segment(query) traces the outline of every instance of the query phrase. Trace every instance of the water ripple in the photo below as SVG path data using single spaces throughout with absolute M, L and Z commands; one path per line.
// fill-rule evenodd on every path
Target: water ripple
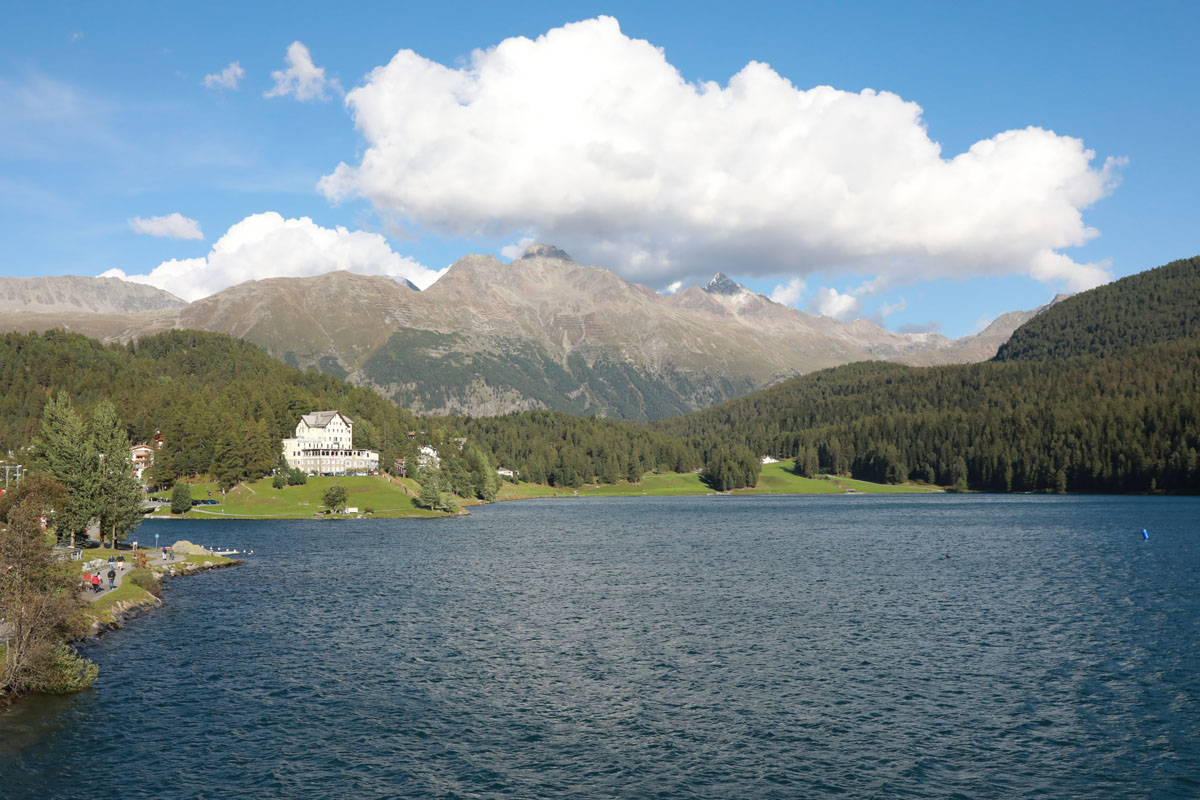
M 148 532 L 256 550 L 244 567 L 175 581 L 162 608 L 88 648 L 103 670 L 96 689 L 74 698 L 33 698 L 0 717 L 0 798 L 77 797 L 102 791 L 132 798 L 794 798 L 1192 798 L 1200 794 L 1200 710 L 1198 501 L 1172 498 L 820 497 L 796 498 L 579 500 L 496 505 L 454 522 L 147 523 Z

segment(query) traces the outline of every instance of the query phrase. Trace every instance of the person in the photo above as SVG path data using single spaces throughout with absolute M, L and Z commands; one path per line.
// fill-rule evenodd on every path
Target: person
M 117 556 L 117 565 L 119 570 L 123 572 L 125 568 L 125 560 L 124 555 Z
M 83 572 L 81 579 L 81 589 L 87 589 L 91 588 L 91 574 L 87 572 Z
M 111 590 L 115 588 L 116 571 L 110 567 L 107 576 L 109 584 L 109 589 Z
M 100 574 L 98 570 L 97 572 L 93 573 L 91 577 L 92 588 L 94 593 L 98 593 L 101 591 L 100 578 Z

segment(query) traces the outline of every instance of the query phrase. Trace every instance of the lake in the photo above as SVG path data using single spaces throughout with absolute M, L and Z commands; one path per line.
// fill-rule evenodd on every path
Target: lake
M 948 496 L 721 497 L 546 500 L 492 505 L 455 520 L 244 522 L 147 522 L 135 537 L 254 549 L 245 566 L 173 580 L 165 604 L 84 650 L 102 669 L 95 689 L 74 697 L 29 698 L 0 718 L 0 797 L 6 798 L 822 798 L 1193 798 L 1200 795 L 1200 498 Z

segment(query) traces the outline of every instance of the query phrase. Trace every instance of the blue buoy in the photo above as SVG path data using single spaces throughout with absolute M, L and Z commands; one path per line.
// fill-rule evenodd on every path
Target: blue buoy
M 1144 540 L 1148 540 L 1149 538 L 1148 530 L 1144 528 L 1143 527 L 1142 532 L 1142 533 Z

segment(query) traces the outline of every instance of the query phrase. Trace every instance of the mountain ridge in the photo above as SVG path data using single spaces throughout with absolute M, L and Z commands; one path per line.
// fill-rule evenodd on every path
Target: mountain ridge
M 26 330 L 60 326 L 112 342 L 172 328 L 225 332 L 252 342 L 294 367 L 311 368 L 379 390 L 417 413 L 491 415 L 538 408 L 637 419 L 653 419 L 691 411 L 815 370 L 859 360 L 887 360 L 921 365 L 985 360 L 1032 311 L 1002 318 L 981 334 L 953 341 L 936 334 L 895 334 L 865 320 L 845 323 L 779 304 L 719 273 L 708 283 L 665 296 L 603 268 L 578 264 L 556 246 L 537 244 L 507 264 L 490 255 L 468 254 L 451 265 L 439 280 L 422 292 L 386 277 L 337 272 L 302 278 L 273 278 L 242 283 L 182 307 L 134 313 L 89 314 L 83 311 L 0 314 L 0 330 Z

